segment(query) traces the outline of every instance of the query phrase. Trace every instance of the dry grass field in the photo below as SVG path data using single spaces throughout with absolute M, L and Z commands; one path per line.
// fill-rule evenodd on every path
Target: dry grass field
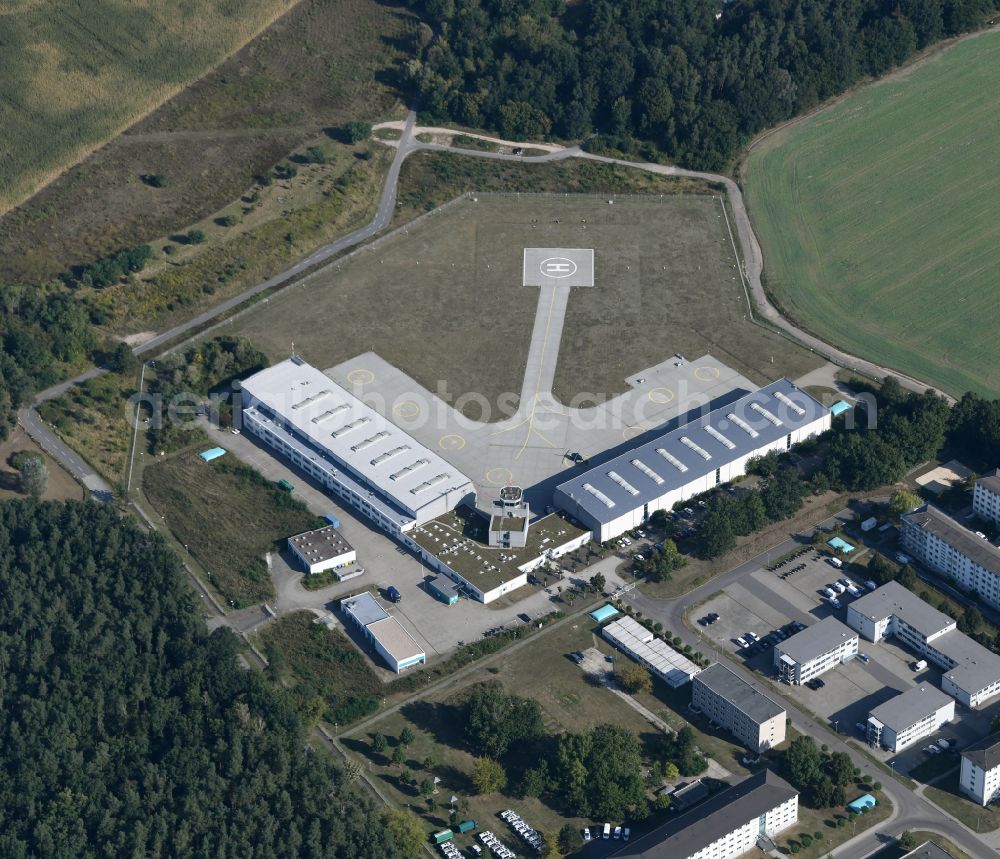
M 16 425 L 6 440 L 0 444 L 0 501 L 26 497 L 18 488 L 18 474 L 8 463 L 9 458 L 16 452 L 24 451 L 40 455 L 44 460 L 48 469 L 49 478 L 46 492 L 41 496 L 45 500 L 82 500 L 84 496 L 83 488 L 74 480 L 72 476 L 41 450 L 20 425 Z
M 230 204 L 249 190 L 256 175 L 266 172 L 304 142 L 350 119 L 372 120 L 392 115 L 398 104 L 392 84 L 392 67 L 406 48 L 413 19 L 406 11 L 372 0 L 301 0 L 283 17 L 214 70 L 58 178 L 24 204 L 0 217 L 0 279 L 33 283 L 121 248 L 152 240 L 183 229 Z M 288 8 L 288 2 L 254 0 L 240 4 L 218 2 L 197 5 L 197 20 L 204 21 L 208 9 L 237 9 L 241 28 L 251 20 L 254 8 Z M 167 75 L 173 62 L 155 54 L 142 57 L 148 76 Z M 146 173 L 164 176 L 164 187 L 149 187 L 139 178 Z M 161 14 L 177 15 L 173 2 Z M 14 63 L 5 51 L 0 66 Z M 9 65 L 8 82 L 20 66 Z M 6 144 L 9 130 L 3 130 L 0 139 Z M 57 135 L 38 132 L 38 139 Z M 118 32 L 108 24 L 104 32 Z
M 0 161 L 0 213 L 19 202 L 36 187 L 127 126 L 254 37 L 293 4 L 293 0 L 205 0 L 199 3 L 114 3 L 103 0 L 51 1 L 46 3 L 7 3 L 0 5 L 0 32 L 4 33 L 0 62 L 0 135 L 4 156 Z
M 820 364 L 809 352 L 744 320 L 746 298 L 733 270 L 733 253 L 718 196 L 668 193 L 617 197 L 613 207 L 604 195 L 480 195 L 455 202 L 331 266 L 226 324 L 226 331 L 247 336 L 273 360 L 287 353 L 290 343 L 314 365 L 328 367 L 371 349 L 435 392 L 443 382 L 451 396 L 477 391 L 493 403 L 502 393 L 520 390 L 539 291 L 521 286 L 522 249 L 527 246 L 595 248 L 597 288 L 575 290 L 569 301 L 554 390 L 565 403 L 581 392 L 612 394 L 623 391 L 625 378 L 680 351 L 693 358 L 709 351 L 759 383 L 784 375 L 797 376 Z

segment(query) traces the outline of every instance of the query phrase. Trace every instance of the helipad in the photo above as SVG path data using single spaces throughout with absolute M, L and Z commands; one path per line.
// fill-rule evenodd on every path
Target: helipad
M 523 248 L 523 276 L 522 285 L 540 287 L 557 285 L 573 287 L 594 287 L 594 249 L 571 248 Z

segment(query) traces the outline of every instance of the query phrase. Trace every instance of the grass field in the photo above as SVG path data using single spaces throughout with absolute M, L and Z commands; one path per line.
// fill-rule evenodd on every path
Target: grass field
M 398 114 L 391 69 L 407 49 L 414 18 L 405 10 L 371 0 L 302 0 L 296 4 L 271 0 L 235 4 L 216 1 L 191 7 L 190 22 L 176 12 L 176 4 L 161 4 L 163 17 L 180 17 L 175 29 L 210 24 L 217 32 L 227 19 L 212 10 L 234 9 L 233 25 L 246 29 L 262 9 L 294 8 L 222 64 L 64 174 L 23 205 L 0 218 L 0 278 L 13 282 L 35 282 L 123 247 L 157 239 L 188 226 L 230 204 L 251 187 L 254 176 L 266 172 L 304 142 L 351 119 L 377 120 Z M 168 73 L 181 60 L 147 51 L 141 71 L 154 79 Z M 46 16 L 53 4 L 32 4 L 4 16 L 4 22 Z M 148 3 L 127 14 L 119 4 L 113 7 L 124 22 L 153 14 Z M 47 89 L 58 87 L 61 100 L 74 91 L 63 78 L 50 80 Z M 148 187 L 139 176 L 154 173 L 166 178 L 163 188 Z M 46 115 L 15 111 L 19 122 L 46 120 Z M 113 95 L 127 102 L 133 90 L 121 86 Z M 124 60 L 101 60 L 102 67 L 117 70 Z M 103 25 L 105 33 L 118 34 L 118 21 Z M 38 133 L 29 143 L 36 147 L 51 137 Z M 111 8 L 109 4 L 86 0 L 84 7 Z M 191 53 L 207 36 L 193 36 Z M 65 120 L 67 133 L 76 128 L 71 116 Z M 30 50 L 12 53 L 30 60 Z M 107 50 L 131 47 L 114 43 Z M 0 131 L 0 141 L 14 140 Z
M 751 215 L 763 246 L 768 289 L 789 316 L 834 344 L 958 394 L 970 389 L 1000 397 L 1000 350 L 996 349 L 995 324 L 1000 298 L 1000 177 L 995 156 L 1000 143 L 1000 34 L 993 32 L 961 42 L 906 73 L 871 86 L 834 105 L 765 139 L 750 152 L 745 167 L 745 186 Z
M 957 772 L 934 785 L 926 786 L 924 793 L 925 797 L 977 833 L 992 832 L 1000 827 L 1000 808 L 994 805 L 983 808 L 967 797 L 959 791 L 959 774 Z
M 226 331 L 247 336 L 273 359 L 285 353 L 290 342 L 315 366 L 328 367 L 371 349 L 436 393 L 441 382 L 452 396 L 476 391 L 494 403 L 501 394 L 520 390 L 539 291 L 521 286 L 522 249 L 527 246 L 595 248 L 597 288 L 575 290 L 570 298 L 554 386 L 556 395 L 568 403 L 578 393 L 613 394 L 625 389 L 624 378 L 679 351 L 694 358 L 708 351 L 760 383 L 786 374 L 795 377 L 820 364 L 811 353 L 744 320 L 745 296 L 733 272 L 733 254 L 717 196 L 673 193 L 619 197 L 612 208 L 603 195 L 495 196 L 480 193 L 442 209 L 311 277 L 308 281 L 252 309 L 226 325 Z M 557 165 L 548 179 L 579 179 L 570 165 Z
M 27 196 L 33 188 L 135 120 L 179 88 L 201 76 L 217 62 L 248 41 L 292 5 L 291 0 L 211 0 L 199 3 L 122 4 L 98 0 L 59 0 L 55 2 L 5 4 L 0 11 L 0 29 L 4 34 L 0 100 L 3 157 L 0 161 L 0 212 Z
M 20 425 L 16 425 L 7 439 L 0 444 L 0 501 L 26 497 L 18 488 L 19 476 L 7 461 L 14 453 L 22 451 L 33 453 L 42 457 L 46 464 L 49 474 L 47 488 L 42 496 L 43 500 L 81 500 L 85 497 L 83 489 L 69 473 L 42 451 Z
M 274 593 L 264 555 L 289 536 L 323 524 L 299 503 L 248 467 L 230 464 L 223 460 L 207 463 L 199 459 L 194 451 L 187 451 L 145 468 L 142 474 L 142 490 L 173 535 L 207 571 L 212 585 L 239 608 L 273 597 Z

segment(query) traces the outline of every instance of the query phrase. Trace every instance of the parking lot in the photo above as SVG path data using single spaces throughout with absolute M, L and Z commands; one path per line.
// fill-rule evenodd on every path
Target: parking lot
M 922 681 L 939 688 L 941 672 L 932 665 L 917 673 L 910 668 L 916 657 L 893 641 L 874 643 L 861 639 L 858 646 L 861 657 L 823 674 L 821 687 L 779 685 L 773 663 L 773 645 L 795 633 L 795 624 L 810 625 L 831 615 L 844 622 L 848 605 L 854 598 L 848 593 L 836 594 L 841 608 L 834 607 L 820 593 L 845 575 L 827 561 L 827 556 L 811 546 L 804 546 L 802 553 L 773 571 L 761 568 L 749 573 L 698 607 L 689 618 L 689 624 L 718 647 L 738 657 L 748 667 L 774 682 L 776 690 L 800 704 L 803 708 L 828 721 L 832 728 L 864 745 L 865 735 L 858 726 L 865 723 L 871 709 Z M 975 712 L 957 705 L 956 721 L 944 727 L 937 736 L 955 740 L 959 748 L 989 732 L 991 716 L 1000 710 L 1000 703 Z M 876 749 L 869 749 L 877 757 L 904 773 L 930 756 L 925 749 L 935 737 L 929 737 L 896 755 Z M 698 623 L 711 614 L 719 615 L 713 623 Z M 858 580 L 861 593 L 868 592 Z M 750 646 L 743 648 L 740 638 Z
M 387 589 L 394 585 L 402 595 L 400 602 L 386 606 L 425 649 L 429 660 L 448 653 L 464 642 L 472 642 L 495 628 L 523 624 L 566 605 L 556 600 L 559 588 L 571 584 L 569 577 L 546 588 L 528 586 L 515 591 L 515 600 L 504 599 L 487 606 L 465 598 L 448 607 L 427 592 L 426 582 L 433 574 L 420 560 L 389 537 L 340 506 L 306 475 L 272 455 L 271 451 L 246 435 L 236 435 L 202 421 L 201 425 L 214 442 L 273 481 L 287 480 L 294 485 L 294 495 L 319 516 L 331 513 L 340 520 L 340 531 L 357 552 L 358 564 L 366 570 L 362 576 L 315 591 L 302 588 L 303 575 L 287 552 L 271 553 L 268 562 L 277 595 L 275 610 L 278 615 L 297 610 L 328 611 L 335 600 L 367 588 L 377 590 L 385 603 Z M 606 578 L 608 591 L 624 583 L 614 571 L 619 560 L 610 558 L 598 565 Z M 255 610 L 250 628 L 270 619 Z M 597 567 L 580 572 L 576 578 L 590 577 Z

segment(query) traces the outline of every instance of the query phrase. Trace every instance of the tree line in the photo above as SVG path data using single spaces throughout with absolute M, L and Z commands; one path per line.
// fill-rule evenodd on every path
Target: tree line
M 5 668 L 0 685 L 0 767 L 6 776 L 0 786 L 0 854 L 11 859 L 44 856 L 78 859 L 146 856 L 344 859 L 405 856 L 396 843 L 396 821 L 384 820 L 369 801 L 352 790 L 349 776 L 307 745 L 304 727 L 289 696 L 255 672 L 239 668 L 237 638 L 224 627 L 209 634 L 176 557 L 159 535 L 146 532 L 111 508 L 89 502 L 48 503 L 21 501 L 0 504 L 0 585 L 6 609 L 0 614 L 0 662 Z
M 744 0 L 714 4 L 690 0 L 460 0 L 410 0 L 422 19 L 415 38 L 416 57 L 404 66 L 404 80 L 419 95 L 421 112 L 431 119 L 495 129 L 510 139 L 554 137 L 578 141 L 598 133 L 596 144 L 655 156 L 660 153 L 696 169 L 721 170 L 752 136 L 841 93 L 866 76 L 879 76 L 910 58 L 914 52 L 945 37 L 977 28 L 992 8 L 988 0 Z

